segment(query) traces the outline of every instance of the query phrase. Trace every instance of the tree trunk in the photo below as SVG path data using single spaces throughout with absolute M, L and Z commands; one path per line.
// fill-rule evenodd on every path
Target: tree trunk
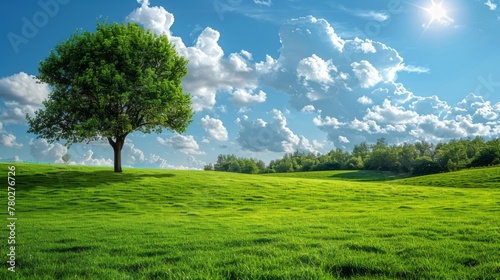
M 126 137 L 116 137 L 115 138 L 114 142 L 112 138 L 108 138 L 108 141 L 113 148 L 114 152 L 114 172 L 120 173 L 122 172 L 121 159 L 121 152 L 124 144 L 125 138 Z

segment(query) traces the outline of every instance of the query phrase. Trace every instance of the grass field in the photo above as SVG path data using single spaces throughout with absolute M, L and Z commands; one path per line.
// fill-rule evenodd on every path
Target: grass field
M 0 270 L 0 279 L 500 279 L 500 168 L 477 169 L 454 173 L 392 180 L 392 175 L 366 172 L 324 172 L 281 175 L 248 175 L 211 172 L 128 169 L 122 174 L 115 174 L 108 168 L 26 164 L 16 164 L 16 274 L 7 271 L 8 227 L 2 225 L 4 269 Z M 0 181 L 5 183 L 2 191 L 5 213 L 7 208 L 7 163 L 0 163 Z

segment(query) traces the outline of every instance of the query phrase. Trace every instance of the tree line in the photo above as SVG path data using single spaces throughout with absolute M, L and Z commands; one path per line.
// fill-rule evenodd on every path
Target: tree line
M 400 173 L 409 173 L 416 176 L 444 172 L 456 171 L 467 168 L 500 165 L 500 138 L 485 141 L 481 136 L 471 139 L 450 140 L 447 144 L 441 142 L 436 144 L 424 141 L 420 141 L 413 144 L 407 143 L 400 145 L 388 145 L 386 138 L 379 138 L 375 144 L 368 144 L 364 142 L 355 145 L 352 151 L 345 151 L 339 148 L 332 150 L 326 154 L 301 152 L 287 153 L 281 159 L 273 160 L 266 166 L 262 160 L 238 157 L 234 155 L 219 155 L 215 164 L 209 164 L 205 166 L 204 170 L 210 170 L 251 174 L 336 170 L 369 170 L 390 171 Z

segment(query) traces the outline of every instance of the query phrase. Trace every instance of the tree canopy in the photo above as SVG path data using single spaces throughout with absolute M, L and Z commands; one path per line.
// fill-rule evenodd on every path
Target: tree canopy
M 181 85 L 181 80 L 187 73 L 187 60 L 177 54 L 167 36 L 154 34 L 133 23 L 125 24 L 98 22 L 95 32 L 77 30 L 68 40 L 57 45 L 45 60 L 40 62 L 38 79 L 52 86 L 52 91 L 43 104 L 45 108 L 37 111 L 34 117 L 26 116 L 30 127 L 28 132 L 38 134 L 38 138 L 46 138 L 50 143 L 64 139 L 67 146 L 79 142 L 88 142 L 102 138 L 106 138 L 114 150 L 114 172 L 121 172 L 121 152 L 127 135 L 135 131 L 146 133 L 161 133 L 163 129 L 183 133 L 192 121 L 193 114 L 190 95 L 184 92 Z

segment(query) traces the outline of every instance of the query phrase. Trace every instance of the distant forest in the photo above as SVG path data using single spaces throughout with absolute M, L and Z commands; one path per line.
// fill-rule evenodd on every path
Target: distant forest
M 209 170 L 252 174 L 263 173 L 274 173 L 337 170 L 369 170 L 390 171 L 400 173 L 407 173 L 414 176 L 455 171 L 468 168 L 500 165 L 500 138 L 487 141 L 480 137 L 469 139 L 452 140 L 446 143 L 439 143 L 435 144 L 424 141 L 411 144 L 407 143 L 400 145 L 388 145 L 385 138 L 379 138 L 375 144 L 370 145 L 365 142 L 355 145 L 351 153 L 338 148 L 324 155 L 312 153 L 298 152 L 284 154 L 283 158 L 271 161 L 268 166 L 261 160 L 250 158 L 241 158 L 234 155 L 219 155 L 215 164 L 207 164 L 204 169 Z

